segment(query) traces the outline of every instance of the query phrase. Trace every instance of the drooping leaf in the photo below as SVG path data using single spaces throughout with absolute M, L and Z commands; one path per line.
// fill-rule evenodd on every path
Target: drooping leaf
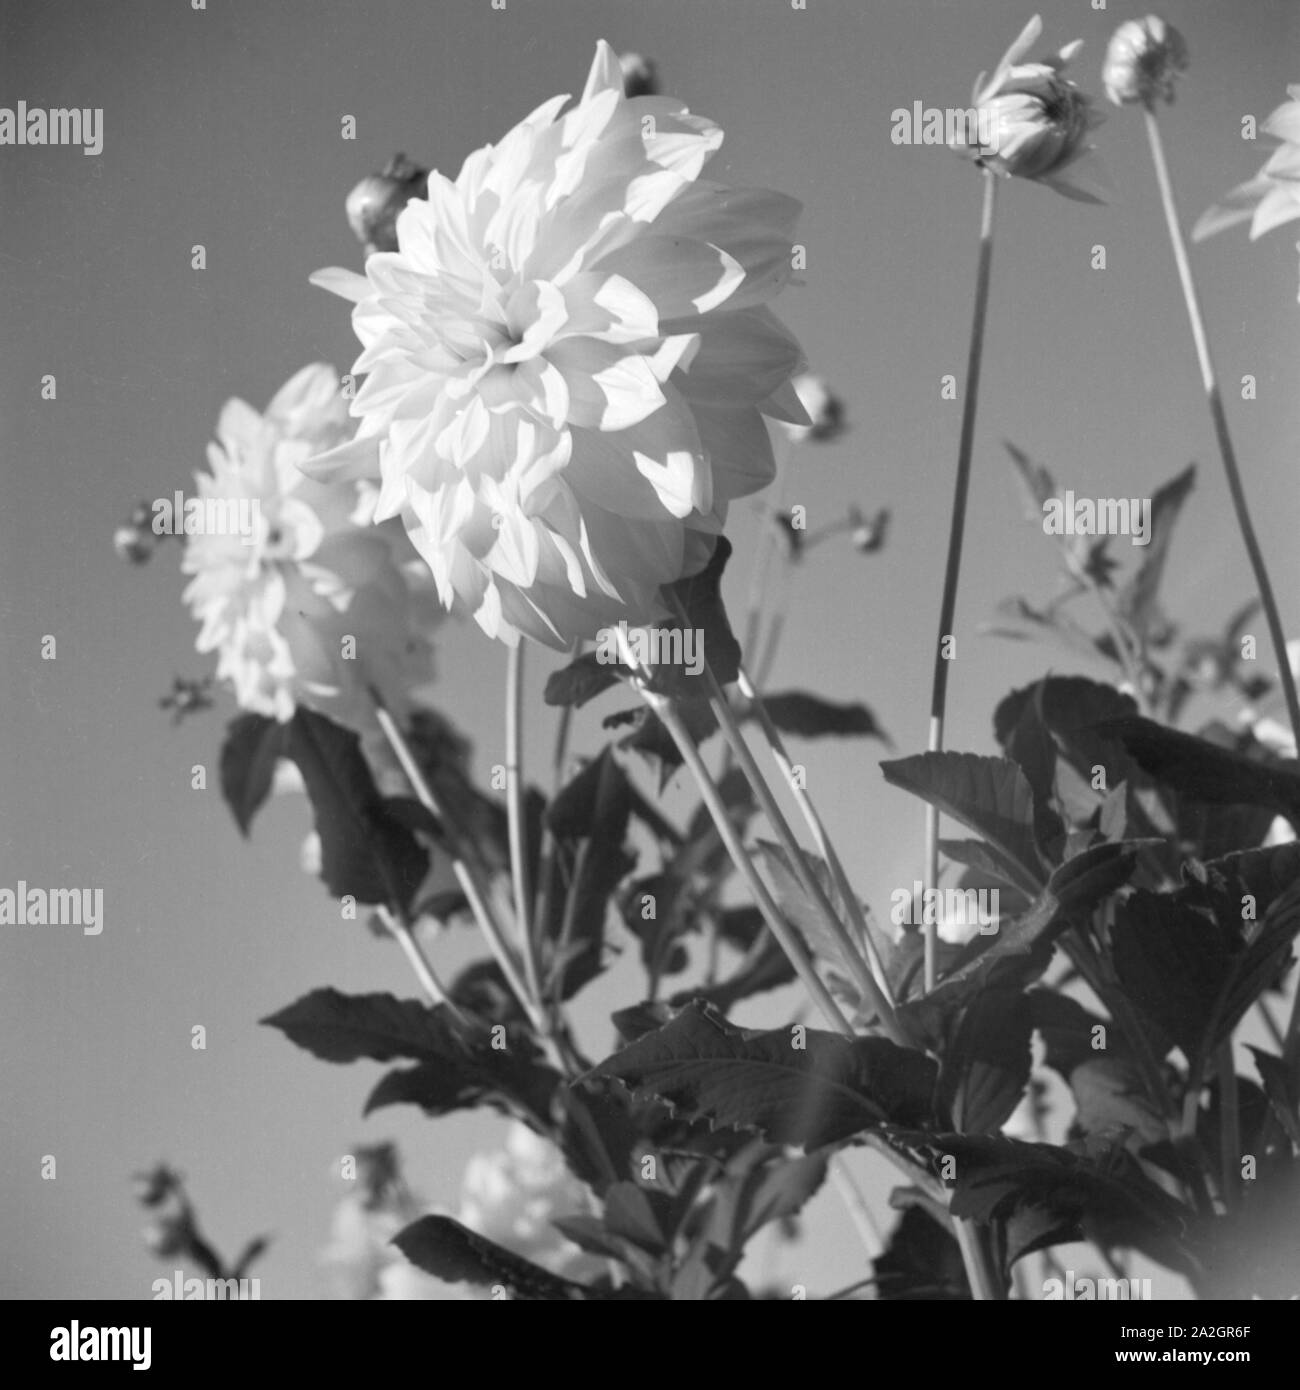
M 315 826 L 321 842 L 321 877 L 334 897 L 352 896 L 359 902 L 392 904 L 405 908 L 413 898 L 428 869 L 428 854 L 379 793 L 356 734 L 301 706 L 289 725 L 286 753 L 299 767 L 313 807 Z
M 890 1235 L 886 1249 L 872 1262 L 880 1301 L 953 1301 L 970 1299 L 970 1292 L 960 1249 L 949 1229 L 919 1204 L 907 1204 Z
M 547 705 L 581 707 L 592 699 L 618 683 L 621 678 L 619 666 L 602 661 L 598 653 L 585 653 L 577 657 L 567 665 L 549 676 L 544 689 L 543 699 Z
M 664 1027 L 634 1042 L 597 1067 L 592 1075 L 618 1078 L 638 1093 L 657 1096 L 689 1115 L 700 1115 L 716 1125 L 759 1131 L 769 1142 L 798 1144 L 810 1150 L 843 1139 L 871 1126 L 890 1122 L 906 1124 L 905 1116 L 929 1116 L 936 1066 L 927 1056 L 877 1038 L 850 1039 L 808 1029 L 750 1033 L 735 1027 L 706 1006 L 693 1003 Z
M 1269 764 L 1138 716 L 1107 721 L 1098 730 L 1121 741 L 1135 761 L 1157 780 L 1194 799 L 1215 804 L 1242 804 L 1270 808 L 1300 823 L 1300 770 L 1295 770 L 1295 764 Z
M 1029 1081 L 1032 1060 L 1030 1044 L 1033 1022 L 1029 1001 L 1021 992 L 988 989 L 976 995 L 961 1013 L 944 1054 L 938 1093 L 958 1133 L 981 1134 L 999 1131 L 1020 1102 Z
M 830 736 L 858 736 L 875 737 L 889 745 L 890 740 L 880 726 L 871 710 L 861 703 L 835 703 L 801 691 L 791 691 L 762 696 L 763 706 L 776 727 L 784 733 L 806 738 Z
M 470 1230 L 452 1218 L 432 1215 L 419 1218 L 394 1236 L 394 1243 L 412 1264 L 426 1273 L 450 1283 L 467 1283 L 483 1286 L 502 1285 L 512 1298 L 521 1301 L 575 1301 L 599 1296 L 579 1283 L 557 1276 Z
M 719 684 L 726 685 L 736 680 L 741 659 L 740 646 L 731 629 L 721 594 L 722 576 L 733 549 L 725 535 L 719 535 L 708 564 L 699 573 L 663 587 L 674 613 L 680 612 L 688 627 L 697 632 L 702 655 Z M 700 674 L 670 666 L 653 668 L 654 685 L 666 694 L 681 696 L 699 695 Z
M 228 726 L 220 755 L 219 776 L 222 793 L 242 834 L 248 836 L 253 818 L 270 794 L 277 761 L 284 756 L 288 732 L 287 726 L 272 718 L 253 713 L 245 713 L 234 718 Z

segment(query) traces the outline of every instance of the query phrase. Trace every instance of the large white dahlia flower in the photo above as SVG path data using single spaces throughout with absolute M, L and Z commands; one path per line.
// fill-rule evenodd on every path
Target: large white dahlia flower
M 455 181 L 431 172 L 427 197 L 410 200 L 396 221 L 398 250 L 370 255 L 363 275 L 337 269 L 318 272 L 313 281 L 355 302 L 353 325 L 364 348 L 353 369 L 368 376 L 351 409 L 361 420 L 357 441 L 311 465 L 315 476 L 378 479 L 377 519 L 401 516 L 447 607 L 470 611 L 486 632 L 513 644 L 521 634 L 560 648 L 622 618 L 642 622 L 660 616 L 659 588 L 705 566 L 731 500 L 764 487 L 775 471 L 765 417 L 808 424 L 789 381 L 804 365 L 798 344 L 766 306 L 789 278 L 798 202 L 774 192 L 726 187 L 700 177 L 724 137 L 718 126 L 664 97 L 626 98 L 618 59 L 602 41 L 580 100 L 567 109 L 564 95 L 546 102 L 495 144 L 469 155 Z
M 247 532 L 201 530 L 187 536 L 181 570 L 192 577 L 182 596 L 201 625 L 197 650 L 218 652 L 217 678 L 230 681 L 240 707 L 286 722 L 301 702 L 367 735 L 376 729 L 368 687 L 374 687 L 396 714 L 407 710 L 411 694 L 433 675 L 429 631 L 440 615 L 432 587 L 399 528 L 373 526 L 374 490 L 357 483 L 310 480 L 299 467 L 308 457 L 339 444 L 353 432 L 337 376 L 332 367 L 316 363 L 299 371 L 276 395 L 263 415 L 236 398 L 224 406 L 208 456 L 210 472 L 195 475 L 200 498 L 242 503 Z

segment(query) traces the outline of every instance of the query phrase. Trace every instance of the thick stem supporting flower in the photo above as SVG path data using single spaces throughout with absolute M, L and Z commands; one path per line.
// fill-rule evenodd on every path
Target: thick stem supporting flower
M 546 1032 L 544 1016 L 528 991 L 500 924 L 491 910 L 489 893 L 469 860 L 453 848 L 453 872 L 508 984 L 535 1030 L 543 1037 Z M 392 717 L 372 692 L 377 720 L 420 803 L 451 830 L 430 787 L 404 738 Z
M 928 750 L 935 753 L 943 748 L 949 658 L 944 651 L 953 626 L 969 488 L 978 395 L 989 290 L 997 179 L 993 173 L 985 169 L 975 299 L 966 375 L 953 506 L 933 672 Z M 938 842 L 939 812 L 933 805 L 926 805 L 926 886 L 935 887 L 938 882 Z M 935 987 L 937 975 L 937 926 L 931 923 L 924 926 L 924 988 L 927 993 Z
M 632 682 L 641 697 L 663 723 L 699 788 L 703 801 L 734 864 L 746 881 L 755 903 L 776 940 L 785 952 L 801 981 L 829 1024 L 844 1036 L 854 1038 L 855 1032 L 815 970 L 800 939 L 784 920 L 742 842 L 717 786 L 671 700 L 649 689 L 641 678 Z M 638 666 L 620 633 L 623 661 L 635 670 Z
M 523 663 L 524 643 L 522 639 L 509 649 L 506 688 L 506 776 L 508 837 L 517 931 L 530 995 L 544 1011 L 537 956 L 530 920 L 530 895 L 525 824 L 524 789 L 522 773 Z
M 1174 194 L 1155 110 L 1148 104 L 1144 114 L 1154 167 L 1167 227 L 1185 301 L 1203 385 L 1227 479 L 1237 521 L 1251 565 L 1277 661 L 1279 677 L 1295 741 L 1300 745 L 1300 701 L 1288 658 L 1284 632 L 1270 580 L 1251 519 L 1210 350 L 1185 241 L 1182 234 Z

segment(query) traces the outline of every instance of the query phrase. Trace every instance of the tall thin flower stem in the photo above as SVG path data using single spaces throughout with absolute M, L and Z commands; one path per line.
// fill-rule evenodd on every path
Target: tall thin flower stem
M 455 876 L 506 980 L 535 1030 L 542 1035 L 546 1034 L 545 1019 L 522 978 L 501 926 L 491 908 L 490 894 L 470 861 L 454 848 L 452 863 Z M 451 830 L 435 796 L 400 730 L 385 707 L 374 697 L 377 720 L 420 803 Z
M 1279 678 L 1296 743 L 1300 746 L 1300 701 L 1288 658 L 1284 632 L 1270 580 L 1251 519 L 1220 392 L 1178 212 L 1155 110 L 1147 105 L 1144 117 L 1163 209 L 1188 315 L 1203 385 L 1238 524 L 1248 554 L 1277 661 Z
M 831 1026 L 849 1039 L 857 1036 L 817 973 L 802 943 L 785 921 L 744 846 L 716 784 L 678 713 L 672 700 L 649 689 L 641 678 L 633 683 L 644 702 L 662 721 L 699 788 L 703 801 L 734 864 L 745 880 L 757 907 L 809 994 Z M 620 634 L 623 661 L 635 670 L 638 665 Z
M 808 793 L 795 773 L 793 763 L 755 685 L 742 664 L 738 673 L 738 688 L 750 703 L 775 761 L 786 781 L 822 856 L 830 869 L 837 891 L 859 937 L 877 983 L 887 999 L 892 1003 L 884 967 L 870 933 L 864 913 L 833 844 Z
M 509 649 L 506 688 L 506 780 L 508 837 L 517 931 L 529 992 L 540 1008 L 544 1010 L 536 952 L 530 921 L 530 895 L 525 824 L 524 789 L 522 769 L 523 679 L 524 643 L 522 637 Z
M 421 948 L 409 923 L 401 919 L 389 908 L 381 905 L 376 912 L 382 924 L 398 943 L 412 968 L 413 972 L 433 1004 L 446 1007 L 459 1023 L 463 1024 L 467 1021 L 464 1014 L 450 997 Z
M 943 650 L 953 627 L 968 497 L 985 326 L 989 293 L 997 178 L 985 169 L 975 299 L 968 358 L 950 532 L 933 671 L 928 750 L 937 753 L 943 746 L 949 661 Z M 926 805 L 926 887 L 937 887 L 939 812 L 935 806 Z M 924 988 L 927 993 L 935 987 L 937 975 L 937 925 L 932 922 L 924 926 Z
M 746 778 L 756 794 L 759 804 L 781 843 L 792 869 L 805 891 L 810 895 L 838 948 L 842 959 L 861 995 L 875 1010 L 883 1030 L 895 1043 L 906 1047 L 907 1042 L 890 1002 L 877 983 L 859 949 L 841 921 L 822 884 L 810 866 L 741 732 L 726 698 L 706 662 L 705 667 L 712 690 L 710 704 Z

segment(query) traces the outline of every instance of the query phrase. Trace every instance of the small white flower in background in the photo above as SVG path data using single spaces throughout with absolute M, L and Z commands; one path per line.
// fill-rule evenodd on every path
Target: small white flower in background
M 187 534 L 182 569 L 191 578 L 183 597 L 201 626 L 196 648 L 218 653 L 217 678 L 230 681 L 240 708 L 286 721 L 301 702 L 365 734 L 377 731 L 367 686 L 373 685 L 397 715 L 409 707 L 411 692 L 432 678 L 432 650 L 428 634 L 440 611 L 422 569 L 399 528 L 371 526 L 374 496 L 353 482 L 324 483 L 308 478 L 298 466 L 309 457 L 344 441 L 352 431 L 334 369 L 318 364 L 302 369 L 281 389 L 262 415 L 238 399 L 226 403 L 208 454 L 210 472 L 197 475 L 200 497 L 251 502 L 252 534 Z
M 553 1272 L 577 1279 L 598 1271 L 601 1266 L 554 1230 L 554 1220 L 590 1212 L 585 1188 L 568 1170 L 557 1147 L 522 1124 L 513 1123 L 502 1151 L 474 1156 L 467 1166 L 462 1188 L 459 1218 L 464 1225 Z
M 1040 17 L 1034 17 L 1007 51 L 990 79 L 981 74 L 974 87 L 973 102 L 979 114 L 980 138 L 988 137 L 987 143 L 955 141 L 952 149 L 998 175 L 1038 181 L 1073 199 L 1095 203 L 1101 200 L 1079 182 L 1075 165 L 1089 150 L 1087 135 L 1102 119 L 1087 95 L 1062 74 L 1082 46 L 1082 41 L 1071 42 L 1051 57 L 1034 62 L 1023 61 L 1043 31 Z
M 777 427 L 796 443 L 828 441 L 837 437 L 845 431 L 843 401 L 833 393 L 824 377 L 813 373 L 803 373 L 794 379 L 793 386 L 811 423 L 807 425 L 779 423 Z
M 337 269 L 318 272 L 313 281 L 354 302 L 353 325 L 364 348 L 353 369 L 368 376 L 351 409 L 362 421 L 357 440 L 312 463 L 314 476 L 379 480 L 377 519 L 401 517 L 414 546 L 428 564 L 443 604 L 470 612 L 486 633 L 512 644 L 522 635 L 561 649 L 623 619 L 636 626 L 663 616 L 660 588 L 706 566 L 731 500 L 762 489 L 775 470 L 765 418 L 808 423 L 789 381 L 804 365 L 798 344 L 766 305 L 789 279 L 798 202 L 774 192 L 731 188 L 701 177 L 723 140 L 720 128 L 666 97 L 625 97 L 623 72 L 611 47 L 601 42 L 580 100 L 568 110 L 563 95 L 546 102 L 499 141 L 470 155 L 454 182 L 436 171 L 396 218 L 398 252 L 370 255 L 363 275 Z
M 511 1124 L 503 1149 L 474 1155 L 465 1169 L 456 1219 L 470 1229 L 555 1274 L 579 1280 L 595 1277 L 604 1266 L 561 1236 L 551 1224 L 558 1219 L 591 1212 L 585 1187 L 569 1172 L 557 1147 L 519 1123 Z M 391 1165 L 386 1182 L 368 1184 L 364 1174 L 358 1178 L 358 1190 L 344 1197 L 334 1212 L 330 1242 L 321 1259 L 331 1271 L 340 1297 L 353 1299 L 428 1300 L 484 1300 L 491 1296 L 487 1287 L 445 1283 L 412 1266 L 391 1242 L 400 1230 L 426 1212 Z M 395 1165 L 396 1157 L 391 1150 L 372 1150 L 389 1164 Z
M 1158 100 L 1173 102 L 1177 77 L 1188 66 L 1188 49 L 1180 32 L 1159 16 L 1149 15 L 1140 20 L 1127 21 L 1119 26 L 1110 40 L 1102 70 L 1102 81 L 1108 97 L 1116 106 L 1140 102 L 1151 107 Z
M 1288 86 L 1288 100 L 1272 112 L 1262 125 L 1263 132 L 1281 142 L 1256 176 L 1230 191 L 1222 202 L 1204 213 L 1193 230 L 1193 240 L 1200 241 L 1241 222 L 1250 221 L 1250 239 L 1254 240 L 1279 226 L 1300 217 L 1300 84 Z

